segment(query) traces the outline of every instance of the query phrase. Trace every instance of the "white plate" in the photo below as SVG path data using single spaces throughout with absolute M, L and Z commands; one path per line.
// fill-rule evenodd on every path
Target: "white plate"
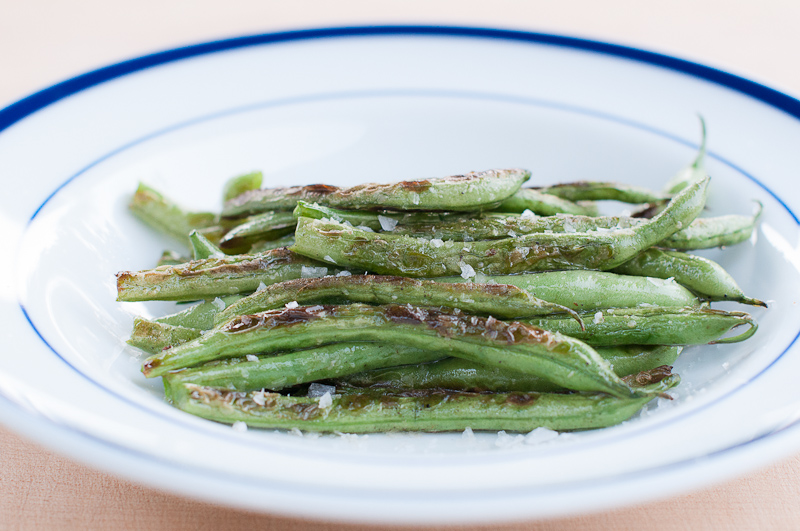
M 752 82 L 681 60 L 601 43 L 543 35 L 475 29 L 406 27 L 332 29 L 250 37 L 180 49 L 108 67 L 43 91 L 0 112 L 0 173 L 9 192 L 0 197 L 2 230 L 9 242 L 0 273 L 4 353 L 0 360 L 0 417 L 10 426 L 56 450 L 142 483 L 225 504 L 302 516 L 376 522 L 476 522 L 551 516 L 622 505 L 695 488 L 748 470 L 795 451 L 800 444 L 798 375 L 798 218 L 797 170 L 800 166 L 800 102 Z M 675 367 L 684 379 L 673 403 L 655 404 L 638 418 L 615 428 L 560 437 L 550 443 L 531 445 L 485 433 L 472 442 L 458 434 L 304 438 L 273 431 L 240 432 L 175 411 L 163 401 L 160 385 L 139 375 L 137 353 L 124 345 L 134 314 L 166 313 L 171 304 L 116 304 L 114 272 L 150 267 L 168 242 L 155 236 L 127 213 L 125 203 L 140 178 L 195 208 L 217 208 L 223 180 L 240 172 L 263 169 L 268 185 L 321 182 L 340 184 L 436 176 L 492 167 L 529 167 L 538 183 L 582 179 L 617 180 L 657 187 L 693 158 L 699 134 L 696 114 L 701 112 L 709 125 L 709 169 L 713 179 L 708 214 L 751 213 L 755 198 L 765 205 L 757 240 L 708 255 L 724 263 L 750 295 L 771 301 L 770 310 L 752 309 L 762 329 L 744 344 L 688 348 Z

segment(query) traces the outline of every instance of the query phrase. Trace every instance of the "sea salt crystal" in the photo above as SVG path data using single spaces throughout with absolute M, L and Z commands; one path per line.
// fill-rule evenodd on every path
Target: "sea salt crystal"
M 346 271 L 341 271 L 335 276 L 340 277 L 345 277 L 353 275 L 348 271 L 344 270 Z
M 459 266 L 461 269 L 461 275 L 463 279 L 468 279 L 476 275 L 474 268 L 470 265 L 463 262 L 459 262 Z
M 431 241 L 430 239 L 430 243 L 434 248 L 438 248 L 440 247 L 444 244 L 443 240 L 439 239 L 432 239 Z
M 397 225 L 398 221 L 392 218 L 385 216 L 379 215 L 378 220 L 381 226 L 382 230 L 387 231 L 393 231 Z
M 310 384 L 308 391 L 308 397 L 315 398 L 319 398 L 327 394 L 331 394 L 335 393 L 336 388 L 333 386 L 314 382 Z
M 256 292 L 260 292 L 266 290 L 266 286 L 267 287 L 263 281 L 262 280 L 256 290 Z
M 234 431 L 239 432 L 243 432 L 247 431 L 247 424 L 244 422 L 240 421 L 236 421 L 231 426 Z
M 527 209 L 526 209 L 521 213 L 521 217 L 527 219 L 532 219 L 536 218 L 536 216 L 531 210 Z
M 593 321 L 594 324 L 599 324 L 604 322 L 604 317 L 602 311 L 598 311 L 594 316 Z
M 328 267 L 301 266 L 301 278 L 317 278 L 326 276 L 328 271 Z
M 252 400 L 257 404 L 261 406 L 264 406 L 266 402 L 265 392 L 262 388 L 262 390 L 253 393 L 252 396 Z
M 323 396 L 320 397 L 318 402 L 319 408 L 324 409 L 331 407 L 333 402 L 330 392 L 326 392 Z
M 475 436 L 472 429 L 470 427 L 466 427 L 462 434 L 462 440 L 466 440 L 471 442 L 476 440 Z
M 360 225 L 356 227 L 354 228 L 356 228 L 366 232 L 375 232 L 369 227 L 364 225 Z
M 329 262 L 336 264 L 336 261 L 329 255 L 325 255 L 323 258 L 324 261 Z M 327 269 L 326 272 L 327 274 Z
M 292 301 L 290 302 L 285 304 L 285 308 L 288 309 L 293 309 L 298 307 L 299 305 L 300 304 L 296 301 Z
M 224 310 L 226 306 L 224 302 L 218 297 L 216 297 L 212 302 L 213 305 L 219 310 Z
M 258 356 L 251 354 L 247 354 L 246 357 L 247 361 L 251 362 L 255 362 L 259 360 Z
M 303 432 L 296 427 L 293 427 L 289 432 L 290 434 L 298 437 L 302 437 L 304 436 Z
M 498 437 L 495 442 L 495 446 L 502 448 L 509 448 L 520 445 L 524 440 L 526 436 L 520 435 L 513 436 L 508 434 L 504 431 L 499 431 L 497 435 Z
M 420 204 L 420 198 L 419 194 L 415 193 L 412 193 L 411 196 L 412 202 L 415 206 L 416 205 Z
M 558 432 L 545 427 L 540 427 L 533 430 L 526 435 L 524 440 L 525 444 L 531 445 L 538 444 L 553 440 L 559 436 Z
M 509 230 L 507 234 L 508 236 L 513 238 L 517 236 L 516 232 L 512 230 Z

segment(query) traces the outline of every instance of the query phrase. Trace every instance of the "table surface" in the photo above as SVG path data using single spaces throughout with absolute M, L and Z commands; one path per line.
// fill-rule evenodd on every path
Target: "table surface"
M 3 0 L 0 21 L 0 107 L 65 78 L 110 63 L 175 46 L 245 34 L 323 26 L 399 23 L 413 23 L 497 27 L 567 34 L 639 47 L 690 59 L 754 79 L 794 95 L 800 95 L 800 69 L 794 68 L 800 55 L 800 2 L 789 0 L 694 0 L 663 2 L 567 0 L 556 2 L 533 0 L 459 0 L 353 1 L 324 2 L 319 0 L 272 1 L 144 0 L 129 2 L 30 0 L 18 2 Z M 369 526 L 313 522 L 223 508 L 142 487 L 70 461 L 0 428 L 0 529 L 78 528 L 211 529 L 257 527 L 272 530 L 297 530 L 312 527 L 320 531 L 374 529 Z M 798 529 L 800 522 L 800 453 L 766 469 L 706 490 L 652 503 L 590 515 L 501 526 L 505 529 L 599 530 L 610 529 Z

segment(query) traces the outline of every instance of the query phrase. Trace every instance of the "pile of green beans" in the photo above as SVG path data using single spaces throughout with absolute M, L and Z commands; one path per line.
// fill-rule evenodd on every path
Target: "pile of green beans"
M 166 398 L 180 410 L 214 421 L 255 427 L 346 432 L 488 430 L 580 430 L 606 427 L 622 422 L 680 382 L 670 369 L 685 345 L 745 341 L 758 327 L 750 314 L 709 308 L 712 300 L 766 306 L 747 295 L 719 264 L 686 251 L 739 244 L 750 239 L 760 215 L 699 218 L 705 206 L 709 179 L 703 168 L 704 144 L 696 160 L 659 191 L 619 183 L 581 182 L 522 188 L 531 173 L 520 169 L 484 171 L 442 178 L 341 188 L 327 185 L 263 189 L 261 172 L 238 176 L 224 185 L 222 213 L 188 212 L 148 186 L 140 185 L 129 206 L 146 223 L 185 244 L 185 252 L 166 251 L 154 269 L 117 274 L 118 300 L 194 302 L 174 313 L 156 318 L 135 318 L 129 344 L 150 354 L 141 367 L 146 378 L 163 377 Z M 598 215 L 598 200 L 650 205 L 651 219 Z

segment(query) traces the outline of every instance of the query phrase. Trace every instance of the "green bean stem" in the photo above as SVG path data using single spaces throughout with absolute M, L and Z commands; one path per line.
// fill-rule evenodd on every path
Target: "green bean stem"
M 540 427 L 563 431 L 608 427 L 628 419 L 657 394 L 668 390 L 679 382 L 678 375 L 671 375 L 647 387 L 645 396 L 618 398 L 602 394 L 577 393 L 573 394 L 528 393 L 472 394 L 453 392 L 439 392 L 392 394 L 363 393 L 334 395 L 330 407 L 322 407 L 318 398 L 288 397 L 272 393 L 231 391 L 189 384 L 174 405 L 187 412 L 207 419 L 225 423 L 243 422 L 252 427 L 313 430 L 314 431 L 359 433 L 385 431 L 421 431 L 432 432 L 462 430 L 469 427 L 475 430 L 491 430 L 528 431 Z
M 600 391 L 619 396 L 631 396 L 640 393 L 622 382 L 592 348 L 572 338 L 514 322 L 508 323 L 494 319 L 466 315 L 459 311 L 444 311 L 395 305 L 377 306 L 350 305 L 304 307 L 270 311 L 248 316 L 240 316 L 196 339 L 150 357 L 143 364 L 143 373 L 148 377 L 161 376 L 167 372 L 196 365 L 217 359 L 253 354 L 305 348 L 331 343 L 367 341 L 397 343 L 426 350 L 438 350 L 443 356 L 451 355 L 494 366 L 507 367 L 548 379 L 568 389 L 584 391 Z

